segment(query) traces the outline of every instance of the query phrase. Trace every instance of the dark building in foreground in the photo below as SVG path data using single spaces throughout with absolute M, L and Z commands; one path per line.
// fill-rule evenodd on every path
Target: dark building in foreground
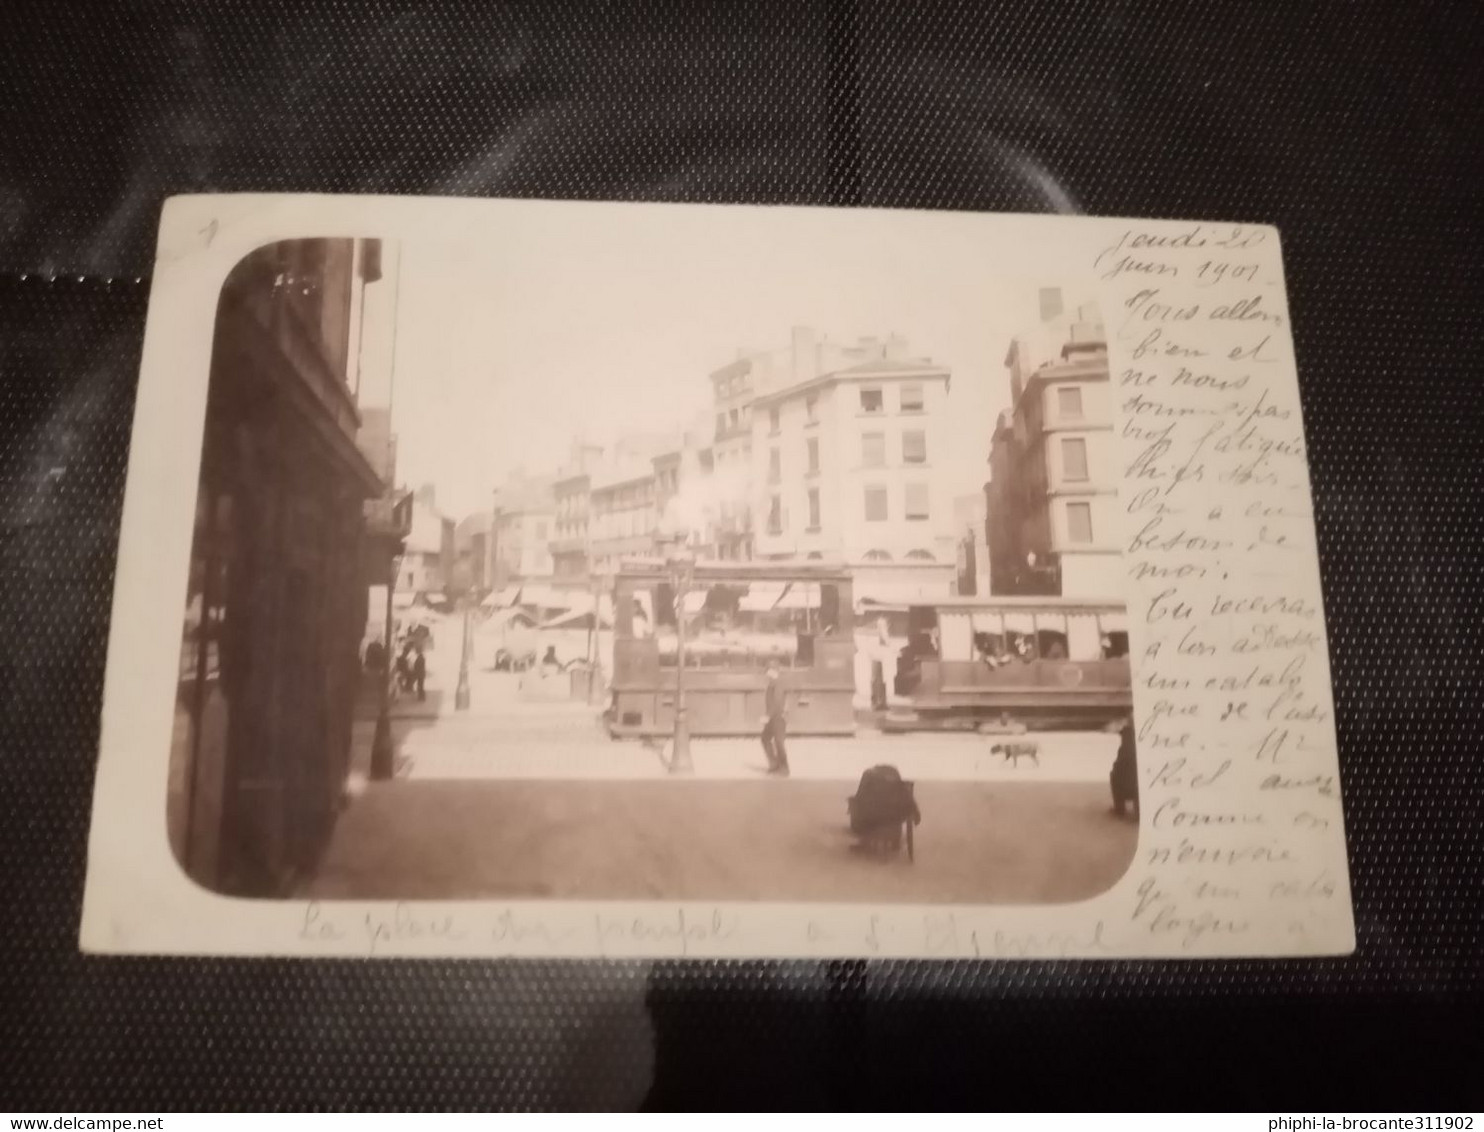
M 324 239 L 279 242 L 249 255 L 231 272 L 220 295 L 212 357 L 204 445 L 189 577 L 171 765 L 169 819 L 172 844 L 188 875 L 213 890 L 242 895 L 277 895 L 312 864 L 330 832 L 344 789 L 360 670 L 358 650 L 367 616 L 368 550 L 363 503 L 381 498 L 386 487 L 356 441 L 361 422 L 353 391 L 363 288 L 381 276 L 379 242 Z

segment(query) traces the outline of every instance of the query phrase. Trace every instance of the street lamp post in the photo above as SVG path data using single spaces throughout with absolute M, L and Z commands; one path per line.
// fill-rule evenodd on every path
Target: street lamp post
M 394 645 L 393 634 L 393 594 L 401 563 L 400 557 L 394 554 L 389 559 L 383 640 L 384 652 L 379 691 L 378 712 L 372 746 L 370 775 L 373 780 L 388 780 L 394 776 L 394 757 L 390 723 L 390 693 L 394 667 L 392 657 Z
M 675 708 L 673 748 L 669 769 L 672 774 L 691 774 L 694 770 L 690 746 L 686 699 L 686 598 L 693 582 L 694 572 L 694 560 L 683 539 L 677 539 L 669 560 L 671 586 L 675 596 L 675 614 L 677 638 Z
M 462 635 L 461 644 L 461 661 L 455 695 L 455 709 L 461 711 L 469 709 L 471 698 L 469 664 L 470 642 L 470 613 L 467 598 L 463 603 Z
M 462 611 L 461 646 L 460 665 L 455 694 L 455 711 L 469 710 L 471 699 L 469 663 L 470 659 L 471 625 L 470 596 L 474 591 L 467 567 L 461 562 L 455 567 L 454 578 L 455 599 Z
M 599 700 L 602 678 L 600 625 L 603 590 L 602 578 L 593 570 L 591 579 L 592 587 L 592 610 L 587 653 L 589 665 L 587 701 L 590 705 Z

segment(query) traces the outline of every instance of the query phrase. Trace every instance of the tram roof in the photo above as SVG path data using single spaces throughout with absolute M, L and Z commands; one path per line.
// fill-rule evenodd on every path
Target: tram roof
M 897 603 L 883 603 L 895 608 L 914 607 L 929 607 L 937 609 L 994 611 L 999 610 L 1029 611 L 1040 610 L 1063 612 L 1083 610 L 1108 611 L 1126 609 L 1126 602 L 1120 598 L 1067 597 L 1057 596 L 952 596 Z
M 852 575 L 843 564 L 817 560 L 777 562 L 700 560 L 695 563 L 693 576 L 698 579 L 716 582 L 736 581 L 740 582 L 755 581 L 785 582 L 790 581 L 849 581 Z M 620 564 L 617 577 L 666 580 L 672 568 L 667 560 L 656 557 L 628 559 Z

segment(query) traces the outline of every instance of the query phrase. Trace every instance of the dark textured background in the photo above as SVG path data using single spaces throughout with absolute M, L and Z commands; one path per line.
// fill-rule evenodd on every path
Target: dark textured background
M 62 1111 L 244 1106 L 862 1105 L 1336 1107 L 1438 1111 L 1480 1101 L 1481 935 L 1480 553 L 1481 453 L 1479 148 L 1484 5 L 1465 3 L 1103 2 L 775 3 L 723 6 L 368 0 L 38 5 L 13 1 L 0 8 L 0 588 L 5 955 L 0 967 L 0 1106 Z M 1273 222 L 1282 228 L 1316 496 L 1359 934 L 1357 955 L 1334 961 L 1074 964 L 705 964 L 387 963 L 83 959 L 75 945 L 123 474 L 158 206 L 169 193 L 212 190 L 340 191 L 1034 210 Z

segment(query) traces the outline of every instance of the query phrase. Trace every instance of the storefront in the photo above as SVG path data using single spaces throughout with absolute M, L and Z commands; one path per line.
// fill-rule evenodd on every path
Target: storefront
M 280 895 L 314 862 L 334 823 L 346 777 L 359 672 L 359 648 L 368 614 L 363 501 L 381 493 L 381 483 L 355 445 L 355 405 L 333 360 L 337 355 L 314 336 L 330 320 L 272 322 L 260 296 L 282 272 L 283 244 L 245 260 L 224 288 L 217 324 L 182 646 L 171 770 L 169 818 L 173 848 L 189 876 L 211 889 L 239 895 Z M 317 248 L 299 251 L 298 271 L 317 273 L 320 303 L 349 302 L 348 287 L 335 288 L 337 260 L 352 257 L 352 241 L 302 241 Z

